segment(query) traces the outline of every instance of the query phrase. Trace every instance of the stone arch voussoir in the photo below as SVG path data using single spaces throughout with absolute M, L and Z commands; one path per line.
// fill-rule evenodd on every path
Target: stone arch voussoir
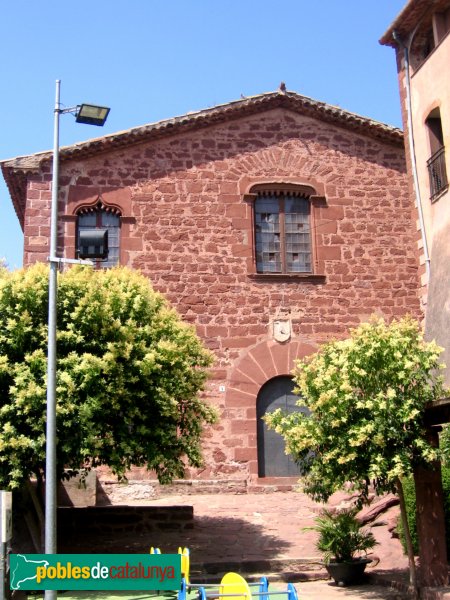
M 314 343 L 295 340 L 287 343 L 281 344 L 273 340 L 266 340 L 248 350 L 234 368 L 230 378 L 228 389 L 240 392 L 244 395 L 256 395 L 264 383 L 276 376 L 285 375 L 290 375 L 294 367 L 295 361 L 317 351 L 318 346 Z

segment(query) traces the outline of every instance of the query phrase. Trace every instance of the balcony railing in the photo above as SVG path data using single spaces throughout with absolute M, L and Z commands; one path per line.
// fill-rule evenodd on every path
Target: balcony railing
M 445 163 L 445 148 L 441 147 L 437 152 L 435 152 L 427 162 L 430 184 L 430 197 L 432 201 L 444 190 L 448 187 L 448 182 Z

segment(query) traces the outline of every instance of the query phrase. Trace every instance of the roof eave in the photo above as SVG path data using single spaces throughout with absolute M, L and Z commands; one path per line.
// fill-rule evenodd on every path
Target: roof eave
M 1 165 L 2 172 L 8 190 L 20 225 L 23 232 L 24 228 L 24 218 L 26 198 L 26 173 L 17 171 L 2 164 Z
M 342 109 L 293 92 L 285 92 L 277 91 L 250 97 L 169 119 L 119 132 L 60 148 L 60 161 L 83 159 L 137 144 L 171 135 L 183 133 L 270 110 L 278 108 L 284 108 L 309 117 L 319 119 L 373 138 L 398 146 L 403 146 L 403 134 L 401 130 Z M 3 173 L 19 220 L 23 226 L 26 178 L 29 173 L 38 172 L 52 157 L 51 150 L 0 161 Z
M 282 107 L 293 110 L 302 114 L 324 120 L 341 126 L 359 130 L 361 134 L 396 143 L 402 143 L 402 131 L 384 124 L 328 104 L 291 92 L 282 93 L 278 92 L 273 92 L 217 106 L 213 108 L 192 113 L 171 119 L 117 133 L 67 148 L 68 153 L 74 155 L 85 152 L 89 146 L 91 150 L 100 152 L 118 147 L 133 145 L 147 139 L 155 139 L 168 135 L 217 124 L 230 119 L 239 118 L 272 109 Z
M 301 114 L 326 121 L 345 128 L 350 128 L 362 134 L 396 144 L 402 144 L 403 135 L 401 130 L 342 109 L 292 92 L 272 92 L 231 102 L 208 109 L 186 114 L 178 117 L 138 127 L 64 147 L 60 149 L 60 160 L 67 160 L 90 156 L 153 139 L 212 125 L 233 119 L 280 107 L 290 109 Z M 51 157 L 51 152 L 42 152 L 37 154 L 8 160 L 3 162 L 21 169 L 35 169 Z
M 398 47 L 398 43 L 395 41 L 393 36 L 394 32 L 399 30 L 406 16 L 412 11 L 412 6 L 417 0 L 410 0 L 403 8 L 379 40 L 379 44 L 390 46 L 395 48 Z
M 448 0 L 409 0 L 402 10 L 380 39 L 380 44 L 398 48 L 399 44 L 393 38 L 394 31 L 402 38 L 406 40 L 409 34 L 419 26 L 424 18 L 434 12 L 444 10 L 449 6 Z

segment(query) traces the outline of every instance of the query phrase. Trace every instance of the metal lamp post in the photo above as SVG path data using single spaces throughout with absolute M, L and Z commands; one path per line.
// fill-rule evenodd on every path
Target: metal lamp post
M 56 525 L 57 503 L 56 432 L 56 345 L 57 323 L 57 278 L 58 266 L 62 263 L 77 263 L 92 264 L 91 261 L 74 260 L 57 258 L 58 212 L 59 168 L 59 120 L 61 114 L 70 113 L 75 114 L 77 122 L 102 126 L 105 122 L 109 112 L 109 108 L 84 104 L 69 108 L 60 109 L 60 80 L 57 80 L 54 114 L 54 132 L 51 204 L 49 274 L 48 309 L 48 341 L 47 376 L 46 433 L 45 497 L 45 554 L 57 554 L 57 529 Z M 57 598 L 57 590 L 45 590 L 45 600 L 52 600 Z

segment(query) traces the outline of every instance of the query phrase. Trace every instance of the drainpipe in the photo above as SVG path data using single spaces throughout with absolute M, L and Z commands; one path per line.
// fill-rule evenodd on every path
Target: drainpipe
M 422 203 L 417 171 L 417 165 L 413 130 L 412 109 L 410 78 L 410 74 L 409 51 L 407 46 L 405 45 L 396 31 L 393 31 L 393 39 L 404 49 L 405 71 L 406 95 L 406 106 L 408 130 L 408 140 L 410 152 L 415 194 L 418 209 L 420 229 L 423 246 L 427 279 L 427 285 L 430 280 L 430 258 L 427 239 L 424 222 Z

